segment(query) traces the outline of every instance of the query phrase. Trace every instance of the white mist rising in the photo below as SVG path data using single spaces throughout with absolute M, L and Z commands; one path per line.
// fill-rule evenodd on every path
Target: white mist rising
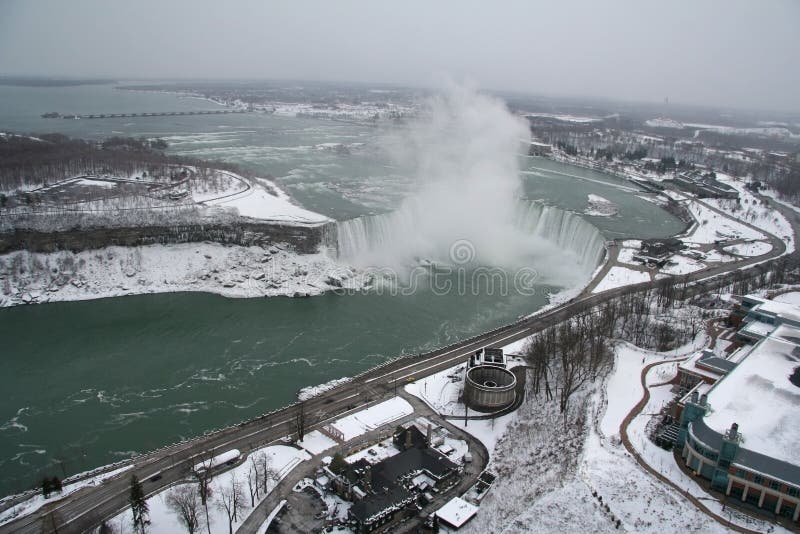
M 339 231 L 340 254 L 343 259 L 361 267 L 391 267 L 397 269 L 417 264 L 421 259 L 446 264 L 461 263 L 468 259 L 470 264 L 504 268 L 535 267 L 547 280 L 571 283 L 586 275 L 585 268 L 554 243 L 520 222 L 520 215 L 528 209 L 520 203 L 519 154 L 529 136 L 527 123 L 509 112 L 501 101 L 462 87 L 454 86 L 444 93 L 427 101 L 420 116 L 403 132 L 399 145 L 392 148 L 392 154 L 403 167 L 411 167 L 418 189 L 390 214 L 359 219 L 340 224 Z

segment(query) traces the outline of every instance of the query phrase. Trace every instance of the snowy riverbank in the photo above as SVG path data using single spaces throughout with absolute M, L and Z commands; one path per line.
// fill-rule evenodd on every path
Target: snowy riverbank
M 82 251 L 32 252 L 22 250 L 0 255 L 0 307 L 22 304 L 82 300 L 137 294 L 200 291 L 232 297 L 312 296 L 336 289 L 360 289 L 366 281 L 352 270 L 336 261 L 334 252 L 322 247 L 314 254 L 297 253 L 289 244 L 277 243 L 266 246 L 234 246 L 205 241 L 197 242 L 132 246 L 110 246 Z M 299 207 L 271 181 L 264 179 L 248 179 L 227 171 L 215 171 L 210 178 L 198 179 L 189 188 L 193 202 L 203 209 L 219 210 L 245 221 L 283 226 L 327 224 L 331 219 Z M 127 178 L 105 178 L 96 182 L 103 188 L 117 188 L 131 180 Z M 85 177 L 60 181 L 60 188 L 77 183 L 85 186 Z
M 364 280 L 352 270 L 338 263 L 325 251 L 315 254 L 297 254 L 278 245 L 269 248 L 229 246 L 212 243 L 190 243 L 173 245 L 155 245 L 136 247 L 113 247 L 76 253 L 66 251 L 47 254 L 20 251 L 0 256 L 0 282 L 2 286 L 0 305 L 6 307 L 20 304 L 83 300 L 136 294 L 197 291 L 213 293 L 228 297 L 309 296 L 340 288 L 359 289 Z

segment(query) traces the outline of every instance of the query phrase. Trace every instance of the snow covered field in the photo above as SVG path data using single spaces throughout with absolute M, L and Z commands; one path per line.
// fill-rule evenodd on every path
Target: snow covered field
M 791 224 L 782 214 L 763 202 L 745 187 L 745 183 L 725 174 L 717 173 L 717 180 L 736 189 L 739 194 L 739 202 L 722 199 L 707 199 L 709 204 L 732 216 L 740 219 L 780 238 L 786 243 L 787 252 L 792 252 L 795 247 L 793 230 Z
M 756 241 L 755 242 L 732 245 L 724 248 L 725 252 L 727 252 L 741 256 L 748 256 L 746 257 L 759 256 L 767 253 L 773 248 L 769 243 Z
M 420 379 L 411 384 L 407 384 L 404 389 L 409 393 L 419 398 L 441 415 L 464 415 L 464 405 L 459 402 L 463 389 L 465 365 L 460 365 Z
M 257 179 L 253 181 L 247 181 L 249 187 L 241 192 L 237 192 L 229 196 L 216 198 L 205 202 L 204 204 L 236 209 L 240 216 L 266 220 L 312 224 L 322 223 L 330 221 L 327 217 L 304 209 L 292 203 L 288 195 L 277 187 L 274 182 L 264 179 Z M 244 179 L 226 171 L 218 171 L 233 178 Z
M 661 273 L 675 275 L 682 275 L 698 271 L 706 267 L 704 263 L 677 253 L 671 257 L 667 265 L 660 270 Z
M 249 460 L 232 469 L 218 475 L 211 481 L 211 500 L 208 508 L 210 523 L 210 533 L 215 534 L 225 534 L 229 532 L 227 515 L 219 505 L 219 497 L 224 487 L 229 487 L 234 478 L 243 485 L 245 494 L 248 492 L 247 485 L 248 473 L 251 466 Z M 170 510 L 167 504 L 167 497 L 171 491 L 182 486 L 196 487 L 197 483 L 193 481 L 161 492 L 147 499 L 151 524 L 146 531 L 152 534 L 173 534 L 186 531 L 185 527 L 178 521 L 178 516 Z M 274 470 L 277 474 L 275 480 L 270 481 L 269 487 L 270 491 L 281 480 L 298 465 L 311 458 L 305 451 L 282 445 L 275 445 L 256 450 L 250 455 L 262 453 L 266 454 Z M 133 533 L 131 511 L 128 509 L 108 522 L 118 534 Z M 250 508 L 250 496 L 245 495 L 246 509 L 239 519 L 233 525 L 234 532 L 244 520 Z M 256 504 L 265 498 L 263 494 Z M 205 532 L 205 526 L 200 531 Z M 205 514 L 203 509 L 201 516 Z
M 593 293 L 598 293 L 606 290 L 637 283 L 650 281 L 651 278 L 649 273 L 625 268 L 618 266 L 613 266 L 599 284 L 594 288 Z
M 766 239 L 765 235 L 716 212 L 696 201 L 691 201 L 686 205 L 698 222 L 694 232 L 683 241 L 690 243 L 711 244 L 718 240 L 735 239 L 748 239 L 753 240 Z

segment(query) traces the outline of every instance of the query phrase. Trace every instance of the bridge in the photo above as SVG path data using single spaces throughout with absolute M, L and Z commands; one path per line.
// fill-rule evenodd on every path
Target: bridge
M 245 453 L 272 443 L 280 443 L 282 438 L 296 434 L 299 419 L 303 420 L 306 434 L 334 420 L 394 396 L 398 385 L 425 377 L 465 362 L 475 351 L 488 346 L 506 345 L 529 336 L 622 295 L 641 293 L 654 288 L 659 282 L 644 282 L 592 294 L 587 292 L 560 306 L 428 353 L 399 357 L 379 365 L 356 376 L 348 382 L 303 402 L 298 402 L 244 422 L 138 456 L 126 462 L 109 466 L 108 471 L 127 464 L 133 467 L 95 487 L 88 487 L 60 500 L 52 502 L 38 511 L 0 525 L 0 533 L 85 532 L 97 527 L 103 520 L 113 517 L 129 506 L 130 477 L 135 474 L 141 482 L 146 495 L 153 495 L 190 476 L 191 467 L 212 453 L 236 448 Z M 678 281 L 687 283 L 687 296 L 711 292 L 737 281 L 759 277 L 786 252 L 786 244 L 777 237 L 768 234 L 773 247 L 769 253 L 677 277 Z M 784 214 L 791 223 L 796 237 L 800 235 L 800 220 L 792 210 L 769 199 L 771 206 Z M 800 256 L 797 250 L 789 256 L 795 262 Z
M 82 114 L 78 115 L 70 114 L 49 113 L 41 116 L 47 118 L 80 119 L 96 119 L 119 118 L 155 117 L 178 116 L 209 115 L 236 114 L 241 114 L 248 113 L 250 110 L 238 109 L 227 109 L 223 110 L 187 111 L 155 112 L 133 113 L 97 114 Z

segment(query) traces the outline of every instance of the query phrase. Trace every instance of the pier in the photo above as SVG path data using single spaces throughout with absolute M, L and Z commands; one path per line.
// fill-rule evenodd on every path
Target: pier
M 236 114 L 248 113 L 248 110 L 241 109 L 229 110 L 186 111 L 160 112 L 130 113 L 100 114 L 82 114 L 78 115 L 74 114 L 46 113 L 41 116 L 44 118 L 81 119 L 127 118 L 148 117 L 182 116 L 203 115 Z

